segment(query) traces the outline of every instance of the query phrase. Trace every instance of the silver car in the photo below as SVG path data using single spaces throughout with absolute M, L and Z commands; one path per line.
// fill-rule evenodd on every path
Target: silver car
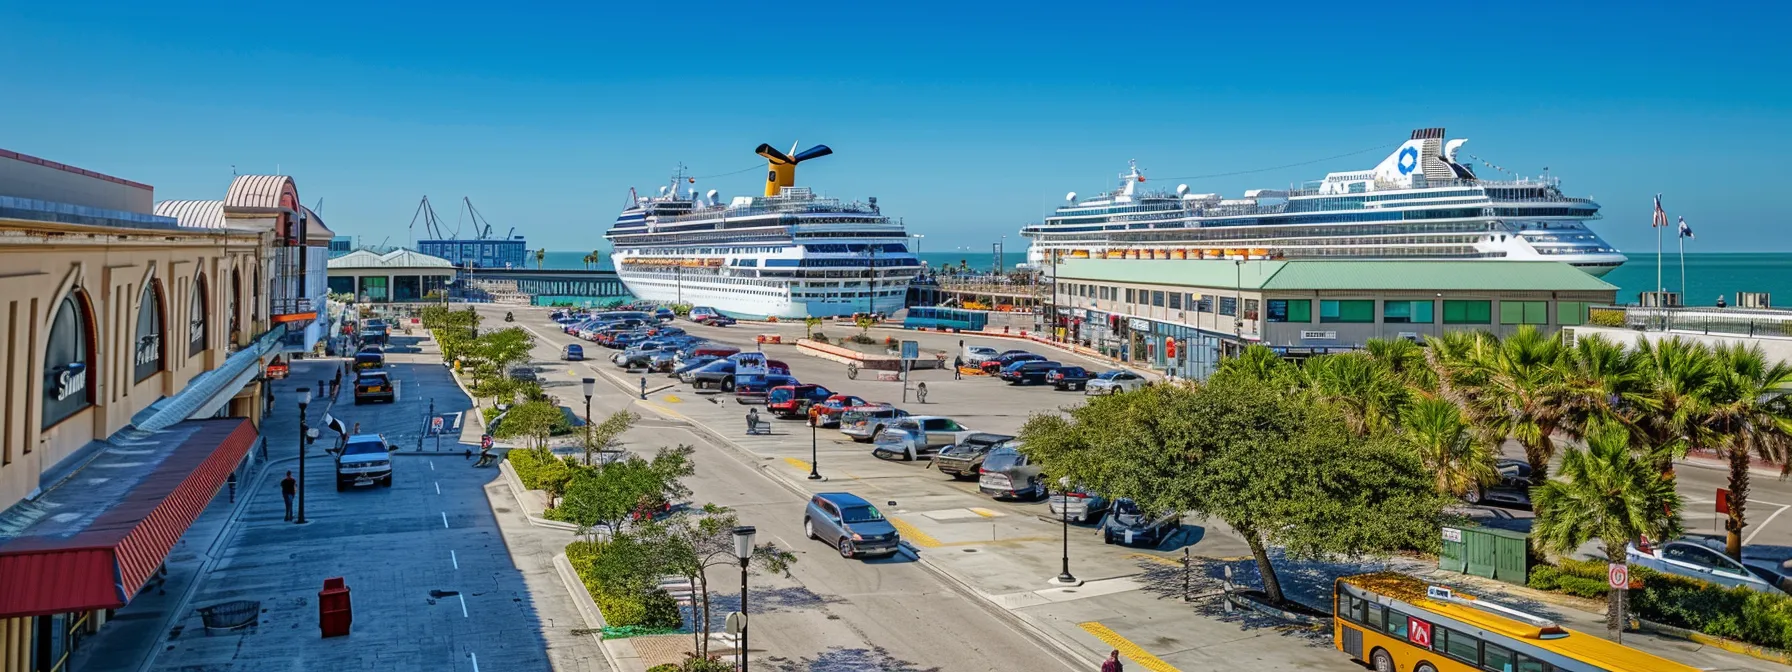
M 1111 370 L 1099 374 L 1087 382 L 1084 395 L 1115 394 L 1121 392 L 1135 390 L 1149 385 L 1149 380 L 1139 374 L 1125 370 Z
M 1772 578 L 1764 578 L 1748 564 L 1736 561 L 1721 552 L 1692 539 L 1685 539 L 1660 544 L 1647 552 L 1627 544 L 1626 559 L 1630 564 L 1644 566 L 1660 572 L 1693 578 L 1728 587 L 1743 587 L 1760 592 L 1786 594 L 1778 582 L 1779 577 L 1776 572 Z
M 958 443 L 974 432 L 949 418 L 937 416 L 911 416 L 886 427 L 874 439 L 874 454 L 891 453 L 900 455 L 906 460 L 915 460 L 922 456 L 930 456 L 951 445 Z
M 839 427 L 840 432 L 857 442 L 863 443 L 872 441 L 882 432 L 885 427 L 909 415 L 906 411 L 887 405 L 879 405 L 850 408 L 843 412 Z
M 1059 517 L 1071 519 L 1079 523 L 1087 523 L 1097 519 L 1109 508 L 1110 502 L 1099 494 L 1082 487 L 1071 488 L 1068 496 L 1061 492 L 1054 492 L 1049 498 L 1049 509 L 1053 517 Z
M 979 366 L 984 362 L 999 356 L 1000 352 L 995 348 L 984 346 L 967 346 L 965 349 L 965 361 L 967 365 L 974 366 Z

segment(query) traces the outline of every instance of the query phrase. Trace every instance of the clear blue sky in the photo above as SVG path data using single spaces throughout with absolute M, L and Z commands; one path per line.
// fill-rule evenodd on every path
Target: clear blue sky
M 501 230 L 513 227 L 548 249 L 596 248 L 631 186 L 653 189 L 682 161 L 700 176 L 760 167 L 753 146 L 828 143 L 838 154 L 801 167 L 798 182 L 837 197 L 876 196 L 933 250 L 987 244 L 1046 214 L 1066 193 L 1106 190 L 1132 157 L 1159 178 L 1281 166 L 1402 141 L 1413 127 L 1446 126 L 1468 152 L 1528 176 L 1549 168 L 1571 194 L 1592 196 L 1606 207 L 1597 229 L 1626 251 L 1653 250 L 1649 196 L 1664 191 L 1667 208 L 1695 225 L 1699 251 L 1792 251 L 1785 194 L 1792 134 L 1788 9 L 1769 3 L 1499 3 L 1487 12 L 1463 4 L 1257 3 L 902 3 L 879 9 L 854 3 L 472 3 L 450 0 L 398 8 L 376 3 L 0 3 L 0 147 L 154 184 L 159 198 L 221 198 L 234 166 L 241 172 L 286 171 L 336 231 L 402 243 L 419 197 L 428 193 L 451 225 L 465 195 Z M 1194 190 L 1233 194 L 1375 165 L 1382 151 L 1307 166 L 1193 182 Z M 757 192 L 761 175 L 752 170 L 698 184 L 730 195 Z

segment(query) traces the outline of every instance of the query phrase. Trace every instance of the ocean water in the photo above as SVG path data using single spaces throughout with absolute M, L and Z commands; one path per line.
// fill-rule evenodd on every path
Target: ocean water
M 1680 256 L 1669 253 L 1662 256 L 1662 282 L 1669 291 L 1682 291 L 1686 305 L 1713 305 L 1720 294 L 1733 306 L 1739 291 L 1768 292 L 1774 305 L 1792 306 L 1792 253 L 1690 253 L 1685 256 L 1685 288 L 1682 287 Z M 1657 282 L 1656 256 L 1651 252 L 1626 252 L 1630 259 L 1627 263 L 1603 276 L 1604 280 L 1618 286 L 1618 303 L 1636 303 L 1639 293 L 1655 289 Z M 965 264 L 973 270 L 991 270 L 995 263 L 995 255 L 989 252 L 932 252 L 923 250 L 919 257 L 932 268 Z M 583 269 L 582 259 L 589 251 L 547 251 L 544 268 Z M 1025 260 L 1025 247 L 1017 247 L 1004 254 L 1004 265 L 1010 267 Z M 597 269 L 611 270 L 609 254 L 604 250 Z

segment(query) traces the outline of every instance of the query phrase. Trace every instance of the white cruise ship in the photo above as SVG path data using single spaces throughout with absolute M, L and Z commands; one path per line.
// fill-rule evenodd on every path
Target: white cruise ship
M 1122 187 L 1095 198 L 1077 200 L 1075 192 L 1044 223 L 1025 226 L 1021 234 L 1031 239 L 1028 263 L 1043 264 L 1055 249 L 1058 258 L 1187 258 L 1548 260 L 1567 262 L 1597 277 L 1622 264 L 1627 258 L 1593 232 L 1587 222 L 1601 218 L 1597 202 L 1563 195 L 1557 179 L 1481 180 L 1468 165 L 1456 159 L 1464 139 L 1445 140 L 1443 128 L 1421 129 L 1372 170 L 1330 173 L 1322 180 L 1288 190 L 1262 189 L 1246 191 L 1242 199 L 1193 193 L 1183 184 L 1172 193 L 1146 192 L 1144 175 L 1135 166 L 1122 178 Z
M 612 258 L 619 277 L 636 297 L 653 301 L 711 307 L 732 316 L 789 318 L 839 316 L 862 312 L 891 313 L 903 307 L 910 282 L 922 267 L 909 248 L 904 226 L 881 213 L 874 197 L 862 204 L 815 196 L 808 188 L 794 186 L 796 165 L 832 153 L 825 145 L 787 154 L 765 144 L 756 151 L 769 162 L 764 196 L 739 196 L 723 205 L 714 189 L 700 197 L 693 179 L 677 176 L 655 196 L 640 196 L 631 189 L 629 203 L 605 236 L 615 246 Z

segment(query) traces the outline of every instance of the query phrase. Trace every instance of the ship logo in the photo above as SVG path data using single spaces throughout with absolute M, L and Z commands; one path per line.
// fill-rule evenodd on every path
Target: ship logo
M 1401 175 L 1409 175 L 1417 168 L 1418 160 L 1418 151 L 1412 147 L 1405 147 L 1399 152 L 1397 164 L 1397 167 Z

